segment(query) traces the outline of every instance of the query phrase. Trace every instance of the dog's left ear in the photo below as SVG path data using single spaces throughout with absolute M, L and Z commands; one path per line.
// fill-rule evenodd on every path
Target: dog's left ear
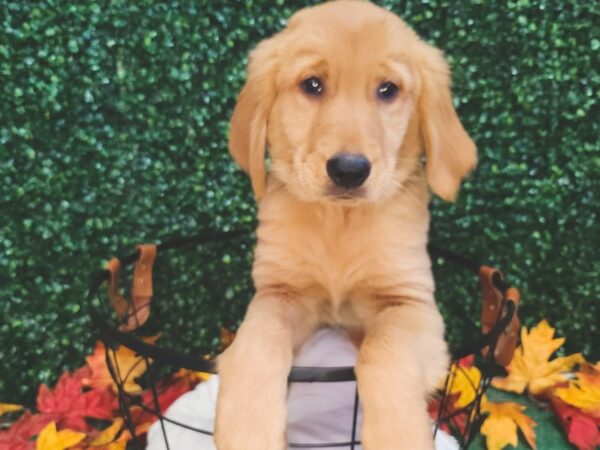
M 267 127 L 268 116 L 275 97 L 275 84 L 277 36 L 261 42 L 250 54 L 247 75 L 247 80 L 238 98 L 230 123 L 229 147 L 231 155 L 243 170 L 249 175 L 254 193 L 257 200 L 261 199 L 265 193 L 267 180 L 265 163 Z
M 421 42 L 423 48 L 420 53 L 422 58 L 420 62 L 421 86 L 420 97 L 418 101 L 418 110 L 420 127 L 426 158 L 426 175 L 428 183 L 433 192 L 445 200 L 452 201 L 456 198 L 462 180 L 475 166 L 477 162 L 476 146 L 464 129 L 453 106 L 450 85 L 450 70 L 440 50 Z

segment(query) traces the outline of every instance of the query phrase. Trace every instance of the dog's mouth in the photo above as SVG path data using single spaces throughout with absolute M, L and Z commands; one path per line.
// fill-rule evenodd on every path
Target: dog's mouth
M 366 198 L 366 191 L 363 187 L 351 188 L 345 188 L 337 186 L 329 186 L 325 192 L 325 197 L 331 200 L 338 201 L 343 201 L 348 202 L 354 200 L 360 200 Z

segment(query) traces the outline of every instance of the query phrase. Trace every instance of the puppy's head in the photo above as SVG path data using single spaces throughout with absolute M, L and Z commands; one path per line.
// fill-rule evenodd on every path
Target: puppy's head
M 250 176 L 255 194 L 260 200 L 266 189 L 265 153 L 268 146 L 271 162 L 270 171 L 296 196 L 307 201 L 375 202 L 392 195 L 418 169 L 422 149 L 426 157 L 426 176 L 431 189 L 444 199 L 454 200 L 462 179 L 476 163 L 476 148 L 459 121 L 451 100 L 449 69 L 440 51 L 426 44 L 394 14 L 369 3 L 356 0 L 338 0 L 300 11 L 290 19 L 288 27 L 275 36 L 260 43 L 250 55 L 247 81 L 240 95 L 231 121 L 230 150 L 234 158 Z

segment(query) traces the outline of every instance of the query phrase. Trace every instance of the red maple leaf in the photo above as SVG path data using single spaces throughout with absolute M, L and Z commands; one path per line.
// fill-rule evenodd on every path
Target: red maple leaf
M 474 354 L 472 354 L 462 358 L 458 361 L 458 365 L 462 367 L 467 368 L 472 367 L 474 363 Z
M 156 393 L 161 414 L 164 414 L 171 404 L 179 397 L 193 388 L 196 383 L 191 382 L 186 378 L 179 378 L 175 377 L 173 378 L 159 381 L 156 385 Z M 137 406 L 133 406 L 130 410 L 131 418 L 135 428 L 135 434 L 139 437 L 144 435 L 148 430 L 151 424 L 156 421 L 158 412 L 155 404 L 153 391 L 147 389 L 141 397 L 141 401 L 148 409 Z
M 85 390 L 81 381 L 84 374 L 77 372 L 74 376 L 66 371 L 60 378 L 53 391 L 43 384 L 39 388 L 37 400 L 37 408 L 39 412 L 53 414 L 59 418 L 57 421 L 59 428 L 67 428 L 77 431 L 86 431 L 91 428 L 84 418 L 89 417 L 108 420 L 114 417 L 115 398 L 108 389 L 97 389 Z
M 56 420 L 55 414 L 32 414 L 27 411 L 5 431 L 0 432 L 0 450 L 35 450 L 35 442 L 33 438 L 49 423 Z
M 596 450 L 600 445 L 600 436 L 599 425 L 593 416 L 583 413 L 581 410 L 567 404 L 556 397 L 551 398 L 552 407 L 557 415 L 570 443 L 576 446 L 578 450 Z
M 86 365 L 76 370 L 73 374 L 73 378 L 80 380 L 83 385 L 85 385 L 85 380 L 89 378 L 92 374 L 92 369 Z
M 440 415 L 441 399 L 439 396 L 429 402 L 428 411 L 431 418 L 436 421 L 440 418 L 441 419 L 438 425 L 440 429 L 451 434 L 458 433 L 464 435 L 466 428 L 468 415 L 466 411 L 460 411 L 454 405 L 459 396 L 459 392 L 452 394 L 448 394 L 446 399 L 444 402 L 444 410 Z
M 160 382 L 157 384 L 158 400 L 161 412 L 164 413 L 173 402 L 179 397 L 193 388 L 193 384 L 188 379 L 182 378 L 178 378 L 169 380 L 165 382 Z M 147 390 L 143 396 L 144 403 L 150 406 L 155 406 L 154 404 L 153 395 L 151 390 Z

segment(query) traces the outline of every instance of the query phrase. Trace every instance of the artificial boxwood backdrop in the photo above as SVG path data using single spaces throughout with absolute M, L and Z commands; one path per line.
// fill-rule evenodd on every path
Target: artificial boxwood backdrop
M 255 205 L 247 179 L 231 164 L 226 147 L 228 119 L 243 79 L 247 52 L 261 39 L 282 28 L 290 14 L 311 1 L 235 0 L 152 0 L 0 1 L 0 401 L 31 403 L 40 382 L 53 382 L 63 370 L 81 366 L 94 341 L 84 303 L 89 274 L 113 254 L 130 251 L 134 243 L 156 241 L 170 236 L 192 234 L 209 228 L 231 229 L 253 221 Z M 502 268 L 523 293 L 522 318 L 529 325 L 545 317 L 566 337 L 568 351 L 582 351 L 592 360 L 600 358 L 600 257 L 599 57 L 599 3 L 586 0 L 518 0 L 502 2 L 467 0 L 391 1 L 380 2 L 403 16 L 425 39 L 444 49 L 453 69 L 455 101 L 464 124 L 478 145 L 481 162 L 454 205 L 433 201 L 432 241 Z M 249 276 L 252 246 L 251 241 L 197 253 L 196 264 L 179 272 L 208 303 L 193 303 L 177 292 L 177 276 L 171 282 L 172 297 L 162 299 L 166 315 L 163 338 L 190 349 L 202 349 L 211 338 L 204 330 L 221 302 L 233 302 L 229 311 L 241 311 L 251 295 Z M 438 270 L 438 301 L 446 316 L 451 342 L 456 343 L 471 332 L 479 310 L 475 281 L 443 265 Z M 218 271 L 218 284 L 201 282 L 206 273 Z

